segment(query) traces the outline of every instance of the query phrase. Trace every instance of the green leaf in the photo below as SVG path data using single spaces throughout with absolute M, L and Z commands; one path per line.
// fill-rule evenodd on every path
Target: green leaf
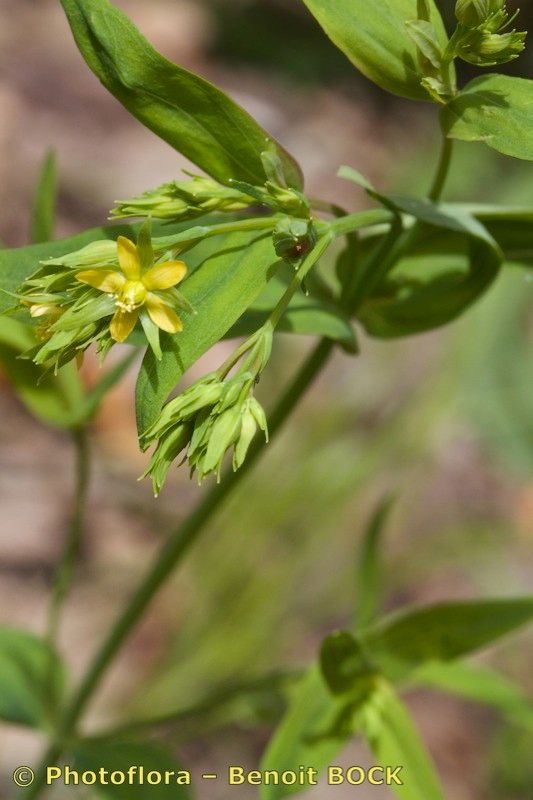
M 330 693 L 318 668 L 314 666 L 295 687 L 287 712 L 269 744 L 261 762 L 260 769 L 281 772 L 288 770 L 298 770 L 301 765 L 314 768 L 320 773 L 327 767 L 343 748 L 349 736 L 334 738 L 327 735 L 335 721 L 338 705 Z M 276 800 L 303 791 L 304 787 L 298 786 L 266 785 L 261 787 L 259 795 L 261 800 Z
M 398 778 L 403 784 L 392 782 L 390 788 L 397 796 L 406 800 L 444 800 L 444 795 L 434 766 L 421 740 L 408 711 L 391 686 L 385 680 L 380 680 L 373 694 L 362 710 L 360 716 L 363 733 L 380 766 L 402 766 Z
M 35 346 L 37 341 L 32 327 L 10 317 L 0 316 L 0 364 L 7 375 L 16 393 L 31 412 L 43 422 L 61 428 L 68 428 L 76 425 L 78 412 L 83 402 L 83 392 L 75 364 L 70 364 L 60 369 L 57 375 L 49 374 L 29 360 L 20 358 L 21 354 Z
M 430 100 L 429 95 L 420 83 L 426 75 L 421 66 L 417 45 L 407 33 L 406 22 L 418 18 L 418 0 L 384 0 L 373 4 L 370 13 L 368 0 L 303 0 L 330 38 L 363 74 L 389 92 L 417 100 Z M 430 20 L 436 31 L 438 43 L 444 50 L 448 39 L 440 14 L 434 2 L 429 0 Z
M 359 627 L 364 627 L 372 621 L 377 614 L 380 604 L 382 589 L 382 540 L 395 499 L 394 495 L 387 495 L 380 502 L 374 512 L 365 530 L 356 567 L 357 608 L 356 619 Z
M 363 632 L 361 636 L 363 645 L 370 657 L 378 663 L 388 677 L 400 679 L 408 675 L 422 664 L 433 661 L 449 661 L 494 643 L 502 637 L 533 620 L 533 598 L 525 598 L 471 601 L 445 603 L 395 614 Z
M 30 228 L 30 238 L 32 243 L 36 244 L 52 240 L 54 236 L 57 190 L 57 171 L 55 153 L 51 150 L 45 157 L 41 169 L 33 204 Z
M 104 85 L 138 120 L 207 173 L 223 183 L 232 178 L 262 185 L 266 178 L 260 154 L 274 144 L 282 163 L 288 184 L 299 189 L 303 183 L 300 169 L 293 159 L 240 107 L 213 85 L 162 57 L 144 38 L 124 14 L 106 0 L 61 0 L 79 49 L 91 69 Z
M 473 79 L 441 112 L 441 124 L 446 135 L 450 138 L 473 142 L 479 141 L 504 154 L 526 160 L 533 160 L 533 105 L 531 101 L 533 94 L 533 81 L 526 79 L 496 74 L 490 74 Z
M 349 352 L 357 352 L 357 342 L 353 328 L 348 318 L 334 303 L 310 294 L 298 293 L 292 300 L 286 312 L 277 326 L 277 331 L 301 335 L 311 335 L 329 338 L 339 343 Z M 231 338 L 250 335 L 262 325 L 273 310 L 287 288 L 287 283 L 277 274 L 269 282 L 257 299 L 224 337 Z
M 414 684 L 424 686 L 462 697 L 468 700 L 487 705 L 499 710 L 515 722 L 533 730 L 533 704 L 521 688 L 502 675 L 488 668 L 459 661 L 446 663 L 431 662 L 420 667 L 412 676 Z
M 0 719 L 10 723 L 39 728 L 49 727 L 61 703 L 65 679 L 63 667 L 57 655 L 50 650 L 44 641 L 24 631 L 0 627 Z
M 178 336 L 162 336 L 162 359 L 158 360 L 150 350 L 146 353 L 138 378 L 136 396 L 138 429 L 141 434 L 156 418 L 165 400 L 187 370 L 200 356 L 221 339 L 255 300 L 279 264 L 273 248 L 271 236 L 239 232 L 203 241 L 187 254 L 187 263 L 191 273 L 183 285 L 182 293 L 197 312 L 193 314 L 183 313 L 184 329 Z
M 92 739 L 78 742 L 71 750 L 75 769 L 81 772 L 88 771 L 99 773 L 102 768 L 110 774 L 116 772 L 127 775 L 131 767 L 137 768 L 134 785 L 128 785 L 127 779 L 124 784 L 115 784 L 107 777 L 107 785 L 101 781 L 96 782 L 93 788 L 95 796 L 109 800 L 144 800 L 154 800 L 160 797 L 174 798 L 176 800 L 188 800 L 191 796 L 188 784 L 177 781 L 187 779 L 187 774 L 176 762 L 175 758 L 162 748 L 150 742 L 122 741 L 107 739 Z M 147 778 L 150 771 L 163 776 L 162 785 L 149 785 Z M 144 783 L 139 778 L 140 768 L 144 771 Z M 164 779 L 165 773 L 170 773 L 167 786 Z
M 499 273 L 503 255 L 498 245 L 484 225 L 460 207 L 411 198 L 392 196 L 387 199 L 400 211 L 414 216 L 420 223 L 462 235 L 464 255 L 454 258 L 440 255 L 408 256 L 400 261 L 362 306 L 357 316 L 371 335 L 384 338 L 393 338 L 427 331 L 449 323 L 458 317 L 488 289 Z M 421 238 L 425 235 L 422 227 Z

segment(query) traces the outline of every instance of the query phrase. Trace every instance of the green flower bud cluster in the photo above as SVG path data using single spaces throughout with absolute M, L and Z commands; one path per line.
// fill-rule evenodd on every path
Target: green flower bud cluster
M 24 355 L 39 365 L 56 370 L 80 355 L 89 345 L 96 343 L 99 352 L 103 358 L 114 343 L 109 330 L 109 318 L 114 314 L 114 302 L 112 298 L 78 282 L 75 276 L 75 270 L 56 261 L 44 262 L 40 269 L 24 282 L 20 288 L 18 296 L 22 306 L 29 310 L 30 316 L 37 321 L 36 334 L 42 342 Z
M 508 29 L 519 12 L 511 16 L 507 10 L 505 0 L 457 0 L 456 13 L 459 25 L 456 35 L 455 52 L 461 59 L 478 66 L 492 66 L 506 63 L 515 59 L 524 51 L 527 33 Z
M 233 212 L 245 209 L 255 204 L 255 199 L 234 188 L 223 185 L 208 177 L 192 176 L 192 180 L 184 181 L 174 181 L 129 200 L 117 201 L 117 206 L 111 213 L 112 218 L 122 218 L 150 216 L 159 219 L 191 219 L 214 211 Z
M 258 430 L 263 431 L 268 442 L 268 430 L 265 412 L 253 394 L 256 383 L 269 358 L 272 342 L 272 329 L 263 328 L 235 352 L 221 369 L 204 377 L 165 405 L 156 421 L 139 439 L 142 450 L 157 442 L 149 467 L 143 477 L 151 476 L 156 497 L 160 492 L 173 462 L 181 456 L 180 465 L 188 461 L 192 475 L 196 473 L 200 484 L 207 475 L 214 474 L 219 481 L 226 454 L 231 451 L 234 472 L 244 463 L 251 444 Z M 241 367 L 232 376 L 227 375 L 243 355 L 247 355 Z

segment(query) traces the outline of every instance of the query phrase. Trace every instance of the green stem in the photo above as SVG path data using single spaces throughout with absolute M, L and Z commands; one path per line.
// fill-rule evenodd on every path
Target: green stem
M 161 237 L 155 237 L 152 241 L 154 251 L 158 253 L 178 248 L 182 251 L 207 238 L 239 232 L 270 231 L 274 229 L 279 220 L 279 216 L 272 215 L 258 218 L 244 218 L 240 220 L 214 225 L 196 226 L 178 234 Z
M 453 151 L 454 144 L 453 140 L 444 136 L 442 143 L 440 156 L 436 174 L 432 185 L 429 192 L 428 197 L 431 201 L 436 202 L 441 198 L 449 173 Z
M 73 438 L 76 449 L 76 486 L 74 507 L 69 527 L 65 549 L 55 575 L 49 614 L 47 632 L 47 640 L 52 650 L 56 647 L 57 637 L 60 621 L 61 611 L 70 589 L 80 549 L 90 476 L 90 455 L 87 431 L 85 427 L 81 427 L 73 431 Z
M 46 767 L 58 762 L 69 739 L 73 736 L 78 722 L 115 656 L 136 625 L 157 592 L 173 572 L 202 532 L 203 528 L 258 459 L 265 449 L 265 442 L 257 438 L 252 446 L 246 461 L 238 472 L 228 474 L 222 483 L 213 487 L 200 504 L 168 539 L 124 611 L 119 618 L 101 647 L 80 686 L 64 712 L 55 737 L 40 766 L 36 771 L 36 780 L 24 797 L 28 800 L 38 797 L 45 787 Z M 323 339 L 312 352 L 279 402 L 269 419 L 269 429 L 272 440 L 329 358 L 335 346 L 331 340 Z
M 287 684 L 301 676 L 301 671 L 295 671 L 278 672 L 223 687 L 212 693 L 202 700 L 182 709 L 155 717 L 131 721 L 112 729 L 108 730 L 93 738 L 93 740 L 118 738 L 169 726 L 182 725 L 199 717 L 213 716 L 219 711 L 244 696 L 271 689 L 279 690 L 285 688 Z

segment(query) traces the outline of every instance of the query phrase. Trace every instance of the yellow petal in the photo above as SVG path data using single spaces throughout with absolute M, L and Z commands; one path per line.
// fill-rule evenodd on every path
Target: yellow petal
M 146 307 L 150 317 L 154 323 L 161 329 L 169 333 L 176 333 L 183 330 L 183 324 L 172 308 L 157 296 L 149 292 L 146 302 Z
M 120 267 L 125 276 L 130 280 L 139 280 L 141 275 L 141 268 L 140 261 L 136 245 L 130 240 L 123 236 L 119 236 L 117 242 L 118 258 Z
M 81 282 L 89 285 L 105 293 L 114 294 L 118 293 L 126 281 L 126 278 L 119 272 L 112 270 L 101 270 L 93 269 L 76 273 L 76 279 Z
M 139 309 L 135 309 L 132 311 L 127 311 L 123 309 L 117 309 L 110 324 L 110 332 L 112 337 L 115 341 L 120 343 L 125 341 L 134 329 L 139 315 Z
M 153 267 L 143 275 L 142 281 L 148 290 L 164 290 L 173 287 L 181 282 L 187 273 L 187 267 L 185 263 L 181 261 L 169 261 Z

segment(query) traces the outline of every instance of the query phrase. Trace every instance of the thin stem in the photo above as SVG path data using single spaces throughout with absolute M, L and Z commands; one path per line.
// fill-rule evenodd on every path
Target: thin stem
M 56 571 L 52 592 L 47 629 L 47 640 L 52 650 L 55 649 L 62 608 L 70 589 L 80 548 L 82 538 L 90 475 L 90 452 L 87 431 L 84 426 L 73 431 L 73 438 L 76 450 L 76 483 L 74 507 L 70 523 L 64 552 Z
M 270 231 L 274 229 L 279 220 L 278 216 L 273 215 L 255 218 L 245 218 L 230 222 L 213 225 L 197 226 L 188 229 L 178 234 L 161 237 L 156 237 L 152 240 L 154 251 L 158 253 L 178 248 L 182 250 L 192 246 L 198 242 L 207 238 L 239 232 Z
M 269 689 L 282 689 L 290 682 L 301 676 L 301 671 L 293 670 L 294 671 L 277 672 L 254 679 L 226 686 L 219 689 L 198 702 L 176 711 L 150 718 L 135 720 L 105 731 L 92 739 L 99 739 L 119 738 L 137 733 L 164 727 L 181 725 L 191 720 L 201 717 L 210 716 L 244 696 Z
M 438 201 L 441 197 L 449 174 L 454 144 L 453 140 L 444 136 L 443 138 L 440 156 L 436 174 L 428 195 L 428 198 L 434 202 Z
M 60 758 L 67 742 L 75 731 L 78 722 L 115 656 L 136 625 L 157 592 L 173 572 L 203 531 L 204 526 L 221 506 L 236 486 L 254 465 L 265 449 L 265 442 L 258 438 L 252 445 L 246 461 L 238 472 L 229 473 L 221 484 L 212 487 L 200 504 L 169 538 L 101 647 L 80 686 L 66 709 L 58 727 L 56 736 L 36 773 L 36 781 L 24 796 L 28 800 L 38 797 L 45 787 L 46 767 L 57 762 Z M 269 425 L 271 440 L 280 429 L 329 358 L 335 346 L 332 340 L 322 339 L 301 368 L 270 416 Z

